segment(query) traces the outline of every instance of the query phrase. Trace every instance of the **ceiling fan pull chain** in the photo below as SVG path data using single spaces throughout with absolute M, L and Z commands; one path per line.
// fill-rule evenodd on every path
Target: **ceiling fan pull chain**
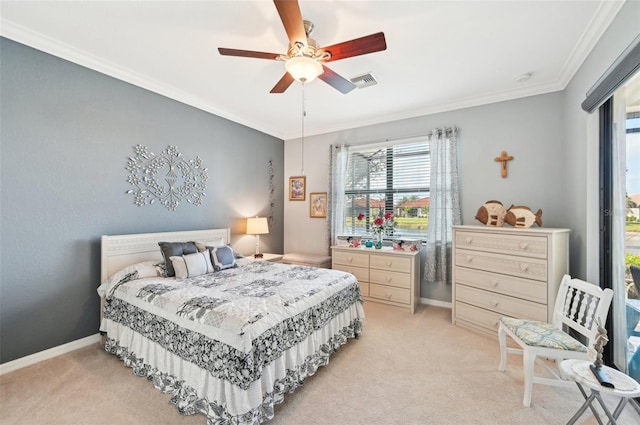
M 302 86 L 302 126 L 301 149 L 301 175 L 305 176 L 304 171 L 304 132 L 305 128 L 304 127 L 306 114 L 305 105 L 305 85 L 304 81 L 301 82 Z

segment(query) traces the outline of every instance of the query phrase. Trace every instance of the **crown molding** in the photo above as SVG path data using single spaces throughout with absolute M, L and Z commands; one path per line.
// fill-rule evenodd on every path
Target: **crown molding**
M 580 39 L 567 59 L 558 77 L 559 84 L 563 89 L 566 88 L 575 74 L 579 69 L 624 5 L 627 0 L 613 0 L 611 1 L 603 1 L 594 15 Z

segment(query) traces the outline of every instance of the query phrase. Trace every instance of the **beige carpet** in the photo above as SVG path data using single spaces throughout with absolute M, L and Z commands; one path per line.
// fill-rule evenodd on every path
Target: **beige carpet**
M 333 355 L 328 366 L 322 368 L 300 388 L 276 408 L 276 415 L 269 425 L 341 424 L 564 424 L 580 406 L 582 398 L 577 389 L 565 389 L 535 385 L 532 408 L 522 407 L 522 369 L 520 356 L 510 356 L 507 372 L 497 372 L 499 357 L 497 340 L 451 325 L 449 309 L 423 306 L 414 315 L 378 304 L 367 303 L 364 331 L 360 339 L 352 340 Z M 95 345 L 4 375 L 0 377 L 0 421 L 1 425 L 18 424 L 147 424 L 206 425 L 203 415 L 181 416 L 169 402 L 170 396 L 159 392 L 145 379 L 136 376 L 115 357 Z M 640 416 L 628 405 L 620 419 L 619 424 L 640 424 Z M 588 410 L 578 424 L 596 424 L 596 420 Z M 612 407 L 616 401 L 606 399 Z

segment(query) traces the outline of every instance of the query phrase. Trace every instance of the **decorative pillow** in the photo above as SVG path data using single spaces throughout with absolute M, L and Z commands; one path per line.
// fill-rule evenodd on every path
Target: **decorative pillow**
M 221 237 L 216 239 L 205 242 L 195 242 L 199 252 L 203 252 L 207 250 L 209 248 L 226 245 L 224 243 L 224 239 Z
M 166 277 L 174 277 L 175 273 L 170 257 L 175 256 L 179 256 L 191 254 L 199 252 L 195 243 L 196 242 L 159 242 L 158 244 L 160 247 L 163 257 L 165 261 L 166 273 Z
M 193 277 L 213 272 L 214 268 L 211 262 L 211 259 L 208 251 L 206 252 L 201 252 L 180 256 L 172 256 L 170 259 L 174 268 L 176 278 L 184 278 Z
M 225 246 L 214 247 L 211 251 L 211 256 L 213 260 L 215 270 L 217 271 L 235 267 L 237 267 L 233 250 L 229 245 L 223 245 Z
M 98 294 L 103 298 L 108 294 L 110 297 L 117 287 L 122 284 L 135 279 L 140 279 L 150 277 L 158 277 L 163 276 L 163 264 L 160 264 L 157 260 L 137 263 L 124 268 L 115 273 L 99 286 L 97 290 Z

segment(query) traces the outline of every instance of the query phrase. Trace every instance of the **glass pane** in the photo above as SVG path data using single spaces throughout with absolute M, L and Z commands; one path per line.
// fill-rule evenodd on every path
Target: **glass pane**
M 616 314 L 614 318 L 614 335 L 624 335 L 623 339 L 616 338 L 614 344 L 614 360 L 617 366 L 635 379 L 640 381 L 640 269 L 634 274 L 631 269 L 636 266 L 640 267 L 640 175 L 640 115 L 640 74 L 636 74 L 625 86 L 614 93 L 614 147 L 618 147 L 619 168 L 622 169 L 621 186 L 613 188 L 623 191 L 620 195 L 620 203 L 624 202 L 620 209 L 624 214 L 624 219 L 622 232 L 624 251 L 618 258 L 614 257 L 614 264 L 624 264 L 624 278 L 614 280 L 614 312 L 625 311 L 624 315 Z
M 345 192 L 345 229 L 347 233 L 367 235 L 372 233 L 372 223 L 376 217 L 382 216 L 386 213 L 392 213 L 394 217 L 393 228 L 384 230 L 386 237 L 396 236 L 419 237 L 426 238 L 428 218 L 430 171 L 430 159 L 428 141 L 423 141 L 405 144 L 394 144 L 380 148 L 355 147 L 350 150 L 347 168 L 347 182 Z

